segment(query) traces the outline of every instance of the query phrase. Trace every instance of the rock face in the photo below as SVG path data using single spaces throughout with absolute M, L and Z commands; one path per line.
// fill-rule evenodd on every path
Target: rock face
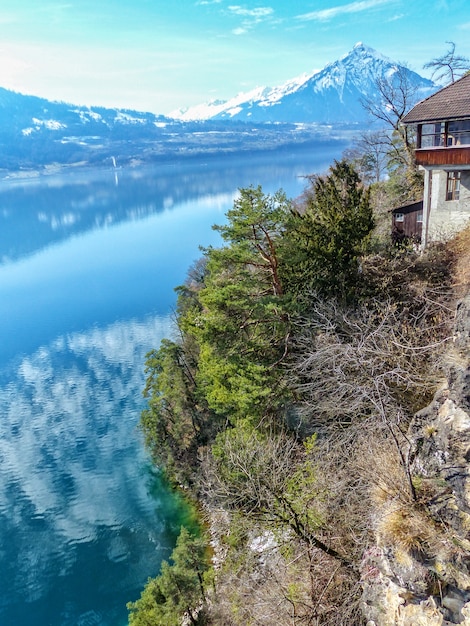
M 436 394 L 431 404 L 416 415 L 410 428 L 410 470 L 416 493 L 416 500 L 396 495 L 379 509 L 377 524 L 377 545 L 366 552 L 362 562 L 363 605 L 368 626 L 445 626 L 455 624 L 470 626 L 470 340 L 470 294 L 457 307 L 453 344 L 447 355 L 447 381 Z

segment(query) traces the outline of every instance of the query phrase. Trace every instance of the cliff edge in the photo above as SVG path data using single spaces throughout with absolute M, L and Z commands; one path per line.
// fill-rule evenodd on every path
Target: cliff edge
M 363 604 L 368 626 L 444 626 L 455 624 L 470 626 L 470 348 L 470 293 L 466 294 L 456 307 L 455 331 L 451 347 L 447 350 L 445 367 L 446 379 L 430 404 L 415 415 L 409 430 L 409 469 L 417 497 L 413 501 L 398 492 L 383 500 L 375 521 L 376 545 L 365 552 L 362 564 Z

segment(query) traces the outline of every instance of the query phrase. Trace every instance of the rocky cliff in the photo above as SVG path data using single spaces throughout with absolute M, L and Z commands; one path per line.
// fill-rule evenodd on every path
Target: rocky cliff
M 414 499 L 399 489 L 382 499 L 375 522 L 376 545 L 367 551 L 362 562 L 363 604 L 368 626 L 444 626 L 455 624 L 470 626 L 470 355 L 470 295 L 467 294 L 457 305 L 454 337 L 446 356 L 446 379 L 429 406 L 417 413 L 408 432 L 409 448 L 409 467 L 415 491 Z

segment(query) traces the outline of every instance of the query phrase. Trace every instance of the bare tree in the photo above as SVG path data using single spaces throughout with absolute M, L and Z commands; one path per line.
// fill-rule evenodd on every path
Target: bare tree
M 262 435 L 256 432 L 247 432 L 242 428 L 235 428 L 220 435 L 215 447 L 216 451 L 206 465 L 206 474 L 205 485 L 211 498 L 229 508 L 243 511 L 245 515 L 263 522 L 268 527 L 293 532 L 300 542 L 307 546 L 320 550 L 346 567 L 356 569 L 350 558 L 324 542 L 321 536 L 323 528 L 320 520 L 315 511 L 315 499 L 317 495 L 313 475 L 313 463 L 292 436 L 281 434 Z M 300 487 L 305 490 L 300 497 Z
M 408 126 L 402 125 L 401 121 L 405 115 L 416 103 L 418 99 L 418 86 L 412 82 L 410 70 L 404 64 L 396 66 L 394 73 L 389 76 L 382 76 L 377 78 L 375 83 L 376 91 L 376 96 L 362 99 L 362 104 L 370 115 L 385 125 L 391 132 L 389 139 L 389 150 L 394 154 L 396 159 L 402 162 L 405 167 L 412 170 L 416 169 L 414 158 L 415 140 L 414 133 Z
M 410 475 L 408 457 L 410 447 L 405 433 L 413 412 L 409 399 L 421 396 L 433 387 L 426 365 L 427 361 L 435 362 L 436 354 L 448 339 L 432 336 L 437 328 L 429 329 L 425 322 L 438 305 L 425 303 L 419 318 L 411 319 L 411 311 L 404 320 L 394 303 L 379 302 L 347 312 L 333 302 L 319 301 L 311 309 L 309 319 L 302 323 L 302 331 L 296 334 L 293 349 L 296 361 L 293 365 L 292 386 L 302 403 L 301 416 L 306 430 L 324 434 L 330 437 L 333 432 L 349 431 L 353 425 L 361 432 L 371 423 L 374 429 L 379 428 L 394 445 L 408 485 L 410 498 L 416 498 Z
M 363 183 L 367 185 L 373 183 L 380 182 L 384 175 L 389 161 L 390 139 L 389 134 L 384 130 L 366 132 L 354 140 L 351 148 L 348 148 L 343 154 L 343 158 L 352 162 Z
M 439 81 L 443 80 L 447 83 L 452 83 L 466 72 L 470 70 L 470 59 L 455 53 L 456 44 L 454 42 L 448 41 L 449 49 L 441 56 L 431 60 L 422 67 L 426 69 L 433 69 L 431 78 Z
M 217 572 L 216 587 L 222 598 L 217 603 L 221 623 L 238 625 L 248 623 L 261 625 L 274 623 L 287 626 L 345 626 L 362 623 L 359 613 L 360 590 L 357 567 L 363 552 L 358 547 L 357 535 L 345 537 L 336 524 L 338 509 L 328 512 L 329 488 L 324 482 L 318 489 L 317 474 L 323 463 L 323 456 L 317 457 L 317 446 L 314 438 L 301 445 L 291 434 L 247 432 L 237 427 L 219 436 L 212 455 L 208 455 L 205 462 L 204 487 L 211 503 L 218 503 L 234 514 L 233 527 L 223 535 L 238 534 L 241 538 L 240 545 L 232 538 L 224 561 L 234 565 Z M 229 608 L 221 606 L 228 591 L 237 606 L 236 617 Z M 340 498 L 334 498 L 335 507 L 345 507 L 344 492 Z M 348 507 L 348 520 L 353 517 Z M 348 528 L 344 534 L 352 535 Z M 226 616 L 231 613 L 231 622 Z
M 288 544 L 277 537 L 277 542 L 260 527 L 251 527 L 249 533 L 248 545 L 232 551 L 229 557 L 233 567 L 225 567 L 217 572 L 216 585 L 216 594 L 211 613 L 212 623 L 227 626 L 265 626 L 270 623 L 279 626 L 346 626 L 366 624 L 361 613 L 361 587 L 357 577 L 346 576 L 343 568 L 320 552 Z

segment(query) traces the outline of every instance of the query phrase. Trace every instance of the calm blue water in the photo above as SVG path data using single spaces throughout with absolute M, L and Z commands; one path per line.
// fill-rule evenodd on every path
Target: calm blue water
M 169 555 L 185 511 L 148 462 L 137 427 L 142 401 L 145 353 L 171 334 L 171 313 L 175 303 L 174 287 L 183 281 L 189 265 L 199 257 L 199 246 L 219 243 L 210 225 L 222 222 L 240 187 L 261 184 L 267 193 L 282 187 L 293 198 L 305 187 L 302 175 L 323 171 L 341 151 L 341 146 L 326 152 L 323 146 L 320 154 L 306 152 L 175 163 L 125 171 L 78 172 L 31 181 L 3 181 L 0 187 L 0 626 L 124 626 L 127 622 L 126 602 L 137 598 L 148 576 L 157 575 L 161 561 Z

